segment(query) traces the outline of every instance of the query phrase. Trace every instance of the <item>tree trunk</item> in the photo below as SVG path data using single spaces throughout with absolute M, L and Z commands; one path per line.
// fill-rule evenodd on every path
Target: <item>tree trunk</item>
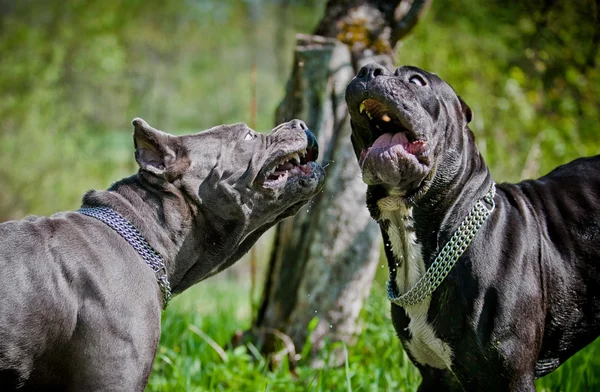
M 275 124 L 295 118 L 303 119 L 319 140 L 321 162 L 327 166 L 325 189 L 294 217 L 279 224 L 260 306 L 249 334 L 263 352 L 272 353 L 289 354 L 292 361 L 299 359 L 298 351 L 308 343 L 312 353 L 322 348 L 326 340 L 348 342 L 358 330 L 357 319 L 364 300 L 368 294 L 379 258 L 380 238 L 378 226 L 370 217 L 365 204 L 366 185 L 362 182 L 360 170 L 350 142 L 351 130 L 344 95 L 346 87 L 362 65 L 375 61 L 392 67 L 394 45 L 417 23 L 430 1 L 348 0 L 329 0 L 324 15 L 313 36 L 298 35 L 292 72 L 285 97 L 276 112 Z M 317 317 L 309 335 L 309 323 Z

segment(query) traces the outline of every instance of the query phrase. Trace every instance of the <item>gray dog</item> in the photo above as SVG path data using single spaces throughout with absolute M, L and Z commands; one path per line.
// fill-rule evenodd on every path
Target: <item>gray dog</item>
M 294 213 L 321 189 L 325 171 L 315 162 L 318 152 L 315 138 L 301 121 L 296 120 L 280 125 L 268 135 L 259 134 L 242 124 L 219 126 L 197 134 L 176 137 L 154 129 L 141 119 L 134 119 L 135 159 L 139 165 L 138 174 L 117 182 L 106 191 L 90 191 L 83 198 L 84 207 L 77 212 L 62 212 L 49 217 L 30 217 L 0 224 L 0 389 L 92 391 L 143 391 L 149 377 L 160 334 L 160 313 L 172 293 L 179 293 L 194 284 L 230 266 L 242 256 L 269 227 Z
M 414 67 L 401 67 L 392 73 L 382 66 L 371 64 L 363 68 L 347 88 L 346 95 L 352 126 L 352 142 L 368 187 L 367 202 L 371 214 L 380 224 L 389 266 L 388 294 L 392 303 L 392 321 L 405 349 L 424 377 L 419 391 L 467 390 L 472 391 L 535 391 L 534 378 L 549 373 L 600 334 L 600 156 L 579 159 L 560 167 L 543 177 L 514 184 L 495 184 L 467 125 L 472 117 L 471 111 L 447 83 L 435 75 Z

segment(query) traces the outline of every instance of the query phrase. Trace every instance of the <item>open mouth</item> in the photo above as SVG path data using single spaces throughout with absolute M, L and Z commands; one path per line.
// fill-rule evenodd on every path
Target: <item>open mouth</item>
M 419 118 L 413 118 L 411 113 L 400 108 L 395 105 L 369 98 L 361 101 L 357 108 L 359 117 L 354 120 L 356 126 L 353 131 L 355 137 L 361 138 L 361 149 L 358 157 L 363 181 L 368 185 L 376 185 L 381 184 L 392 188 L 400 194 L 407 195 L 415 194 L 422 186 L 424 181 L 431 169 L 430 161 L 431 157 L 427 140 L 417 128 L 421 123 Z
M 417 138 L 414 132 L 403 125 L 398 116 L 394 115 L 392 110 L 383 103 L 374 99 L 367 99 L 361 102 L 359 109 L 359 113 L 368 118 L 369 128 L 371 133 L 371 137 L 367 146 L 367 150 L 374 149 L 388 149 L 394 147 L 397 151 L 400 146 L 400 152 L 405 152 L 419 159 L 425 152 L 425 142 Z M 366 155 L 368 151 L 363 151 L 363 155 Z
M 296 151 L 286 155 L 276 160 L 265 169 L 261 178 L 264 178 L 263 187 L 268 188 L 277 188 L 282 186 L 292 180 L 299 179 L 303 177 L 311 177 L 314 165 L 317 165 L 315 161 L 318 157 L 318 145 L 309 143 L 306 149 Z

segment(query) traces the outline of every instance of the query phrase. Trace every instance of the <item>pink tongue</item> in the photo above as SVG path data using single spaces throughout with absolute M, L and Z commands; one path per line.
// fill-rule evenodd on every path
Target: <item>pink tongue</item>
M 408 143 L 408 140 L 404 132 L 400 132 L 395 134 L 390 133 L 386 133 L 377 138 L 373 144 L 371 148 L 378 148 L 391 147 L 395 145 L 403 145 Z

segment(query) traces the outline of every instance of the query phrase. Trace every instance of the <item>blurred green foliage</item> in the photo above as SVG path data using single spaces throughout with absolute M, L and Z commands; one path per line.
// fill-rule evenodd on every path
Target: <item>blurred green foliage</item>
M 48 1 L 22 0 L 18 2 L 0 1 L 0 190 L 0 220 L 19 217 L 29 213 L 44 214 L 77 207 L 82 193 L 91 188 L 106 188 L 111 182 L 134 172 L 129 121 L 139 115 L 161 129 L 177 133 L 204 129 L 220 123 L 248 122 L 262 132 L 273 126 L 273 110 L 282 96 L 292 54 L 294 33 L 309 32 L 319 18 L 322 5 L 319 1 L 201 0 L 93 2 L 88 0 Z M 534 177 L 576 157 L 598 153 L 600 143 L 595 135 L 600 97 L 600 74 L 597 64 L 598 35 L 592 3 L 574 8 L 567 3 L 534 1 L 510 4 L 497 1 L 453 0 L 435 3 L 425 19 L 400 49 L 400 63 L 417 65 L 435 72 L 450 82 L 476 113 L 472 128 L 497 180 L 515 181 L 524 177 Z M 251 64 L 256 63 L 256 118 L 251 117 Z
M 199 0 L 94 2 L 86 0 L 50 1 L 0 1 L 0 192 L 0 220 L 77 208 L 81 194 L 89 188 L 105 188 L 114 180 L 134 172 L 129 121 L 139 115 L 160 128 L 175 133 L 205 129 L 217 124 L 244 121 L 262 131 L 272 128 L 273 110 L 283 95 L 295 32 L 309 32 L 320 16 L 322 2 L 305 0 L 287 1 L 246 0 L 206 1 Z M 594 136 L 598 117 L 600 76 L 597 65 L 598 34 L 592 6 L 571 7 L 568 3 L 532 1 L 516 3 L 453 0 L 436 3 L 400 51 L 400 62 L 414 64 L 435 72 L 450 82 L 476 113 L 472 127 L 478 137 L 478 143 L 497 180 L 515 180 L 538 175 L 576 157 L 598 153 L 599 140 Z M 252 63 L 257 65 L 257 118 L 250 116 Z
M 176 0 L 167 2 L 152 0 L 103 1 L 97 2 L 84 0 L 50 1 L 22 0 L 18 2 L 0 2 L 0 190 L 0 221 L 30 213 L 47 214 L 60 210 L 78 208 L 82 193 L 91 188 L 107 188 L 110 182 L 135 173 L 130 120 L 139 115 L 158 128 L 175 133 L 203 130 L 221 123 L 246 122 L 263 131 L 273 128 L 273 110 L 283 94 L 296 32 L 309 32 L 321 13 L 308 1 L 285 4 L 237 0 L 215 1 Z M 252 63 L 256 63 L 256 119 L 250 117 Z

